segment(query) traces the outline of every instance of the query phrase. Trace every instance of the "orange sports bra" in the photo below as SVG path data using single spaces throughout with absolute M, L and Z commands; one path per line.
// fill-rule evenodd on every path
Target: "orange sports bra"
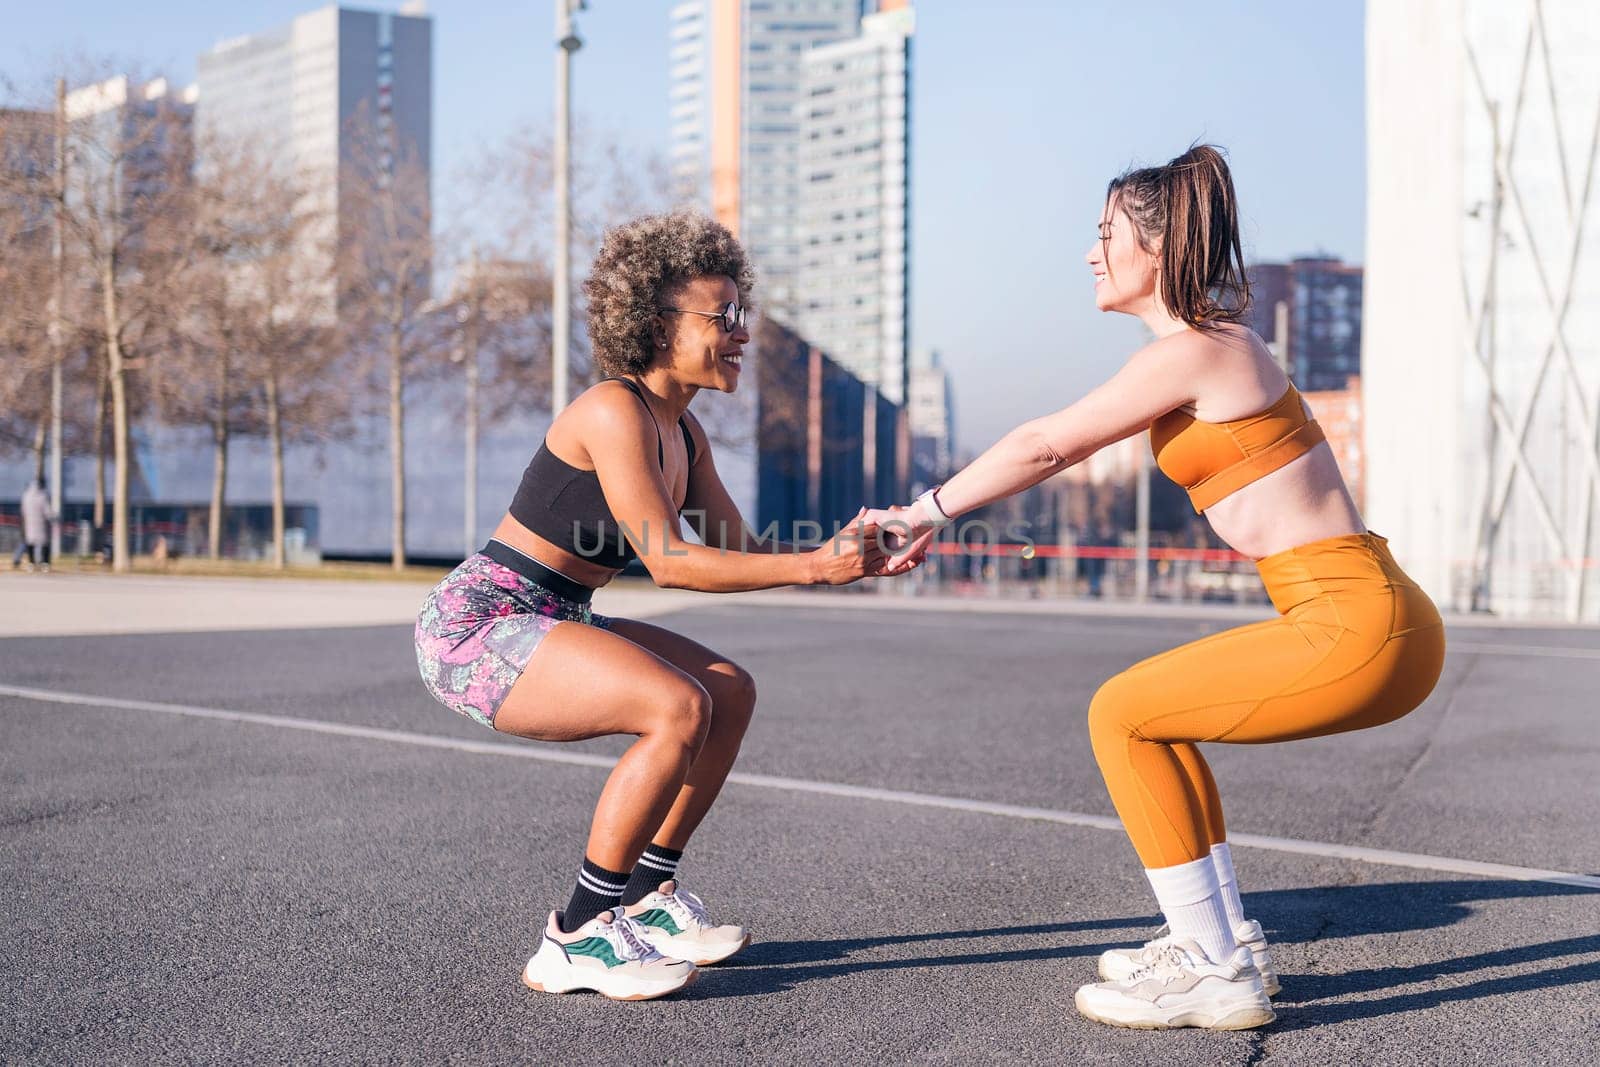
M 1195 510 L 1201 513 L 1234 492 L 1284 466 L 1326 439 L 1317 421 L 1308 418 L 1299 393 L 1291 382 L 1285 395 L 1265 411 L 1249 417 L 1220 423 L 1202 422 L 1180 408 L 1160 416 L 1151 425 L 1151 446 L 1158 466 L 1166 476 L 1187 490 Z

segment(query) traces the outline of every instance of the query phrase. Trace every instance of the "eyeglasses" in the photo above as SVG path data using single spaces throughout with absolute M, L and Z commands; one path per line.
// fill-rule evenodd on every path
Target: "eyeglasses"
M 739 305 L 734 301 L 730 301 L 721 311 L 716 313 L 668 307 L 657 309 L 661 312 L 667 312 L 689 314 L 703 317 L 716 321 L 723 331 L 730 334 L 737 328 L 741 329 L 746 327 L 748 316 L 748 309 Z

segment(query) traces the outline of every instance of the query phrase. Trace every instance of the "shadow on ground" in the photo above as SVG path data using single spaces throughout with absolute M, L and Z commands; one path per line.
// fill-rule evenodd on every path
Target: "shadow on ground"
M 895 934 L 873 937 L 757 943 L 718 971 L 718 981 L 687 992 L 691 1000 L 771 994 L 810 981 L 859 972 L 1006 963 L 1094 956 L 1104 949 L 1141 940 L 1159 920 L 1153 915 L 992 928 Z M 1376 999 L 1348 1000 L 1351 996 L 1495 968 L 1551 962 L 1600 952 L 1600 935 L 1496 948 L 1458 958 L 1328 974 L 1284 974 L 1281 1004 L 1292 1007 L 1273 1027 L 1274 1033 L 1426 1009 L 1445 1003 L 1600 979 L 1600 959 Z M 1246 894 L 1246 911 L 1261 921 L 1273 943 L 1292 944 L 1448 927 L 1501 900 L 1587 895 L 1600 897 L 1600 891 L 1534 882 L 1474 880 L 1315 887 Z M 1095 931 L 1127 931 L 1111 942 L 1085 944 L 1056 938 Z M 898 954 L 893 950 L 905 945 L 948 945 L 951 951 Z M 1046 944 L 987 947 L 985 943 L 1016 938 L 1038 938 Z
M 1574 956 L 1600 955 L 1600 934 L 1509 946 L 1499 945 L 1465 956 L 1421 962 L 1397 959 L 1395 966 L 1360 969 L 1337 974 L 1282 974 L 1284 1007 L 1272 1032 L 1287 1032 L 1430 1009 L 1445 1004 L 1600 980 L 1600 958 L 1568 962 Z M 1577 896 L 1600 897 L 1600 891 L 1545 883 L 1492 880 L 1466 880 L 1323 887 L 1246 895 L 1247 909 L 1260 918 L 1274 942 L 1296 943 L 1448 927 L 1499 901 Z M 1520 973 L 1484 976 L 1460 985 L 1441 985 L 1439 980 L 1515 966 Z M 1350 999 L 1418 983 L 1439 985 L 1372 999 Z M 1528 972 L 1528 965 L 1550 965 Z

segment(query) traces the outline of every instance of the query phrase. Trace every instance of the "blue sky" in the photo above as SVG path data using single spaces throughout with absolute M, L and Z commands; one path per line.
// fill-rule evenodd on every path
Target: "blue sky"
M 1247 257 L 1271 259 L 1320 250 L 1361 262 L 1365 208 L 1362 0 L 1284 3 L 1273 0 L 1141 0 L 1117 4 L 1077 0 L 915 0 L 918 22 L 913 61 L 913 334 L 916 345 L 938 348 L 954 379 L 961 447 L 984 447 L 1015 423 L 1069 403 L 1114 370 L 1140 341 L 1136 322 L 1096 312 L 1082 255 L 1092 239 L 1105 181 L 1131 163 L 1162 162 L 1200 137 L 1228 148 L 1243 210 Z M 105 0 L 0 0 L 0 74 L 26 91 L 43 88 L 58 65 L 89 57 L 190 82 L 196 55 L 222 38 L 272 27 L 318 5 L 304 0 L 148 0 L 135 4 Z M 446 178 L 461 159 L 519 126 L 547 121 L 552 99 L 552 0 L 435 0 L 435 168 Z M 666 149 L 666 0 L 592 0 L 577 22 L 586 44 L 574 64 L 574 116 L 643 151 Z

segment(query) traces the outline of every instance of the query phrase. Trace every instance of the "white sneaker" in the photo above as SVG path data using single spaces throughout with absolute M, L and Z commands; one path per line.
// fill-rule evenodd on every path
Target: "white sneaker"
M 522 982 L 529 988 L 541 992 L 564 993 L 579 989 L 593 990 L 612 1000 L 646 1000 L 668 995 L 695 981 L 699 971 L 693 963 L 664 956 L 640 936 L 638 926 L 622 914 L 605 911 L 570 934 L 562 932 L 556 911 L 550 914 L 538 949 L 522 971 Z
M 696 895 L 683 889 L 672 879 L 661 884 L 658 889 L 625 909 L 625 913 L 636 925 L 644 938 L 665 955 L 688 960 L 700 966 L 721 962 L 745 948 L 751 940 L 748 933 L 742 926 L 713 924 L 703 903 Z
M 1213 963 L 1197 943 L 1191 940 L 1172 940 L 1157 951 L 1157 957 L 1148 965 L 1133 972 L 1123 981 L 1080 986 L 1075 995 L 1075 1007 L 1087 1018 L 1117 1026 L 1144 1029 L 1166 1029 L 1185 1027 L 1231 1030 L 1255 1028 L 1274 1021 L 1275 1015 L 1248 949 L 1240 945 L 1226 962 Z
M 1136 970 L 1148 965 L 1173 938 L 1169 934 L 1159 936 L 1139 948 L 1105 950 L 1098 958 L 1098 975 L 1108 981 L 1123 981 Z M 1282 989 L 1274 969 L 1263 930 L 1258 921 L 1246 919 L 1235 927 L 1234 934 L 1237 943 L 1250 949 L 1253 963 L 1261 975 L 1264 989 L 1268 996 L 1277 996 Z

